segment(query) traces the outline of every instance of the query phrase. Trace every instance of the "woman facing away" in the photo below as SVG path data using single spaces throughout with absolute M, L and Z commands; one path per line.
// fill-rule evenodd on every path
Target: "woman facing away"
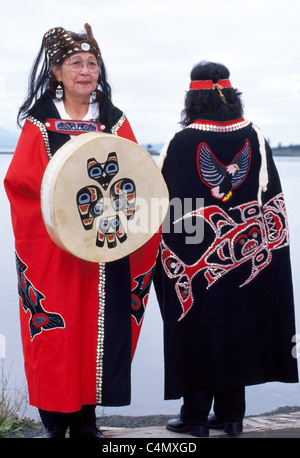
M 182 130 L 175 135 L 161 155 L 162 172 L 168 187 L 170 196 L 170 211 L 163 230 L 155 277 L 155 285 L 164 323 L 165 385 L 165 399 L 184 398 L 179 418 L 168 421 L 167 430 L 207 438 L 210 428 L 223 429 L 231 436 L 242 432 L 245 409 L 245 386 L 274 381 L 293 383 L 298 382 L 297 361 L 292 355 L 292 339 L 295 334 L 294 308 L 286 208 L 279 178 L 270 149 L 261 132 L 253 123 L 244 119 L 241 93 L 231 86 L 229 70 L 223 65 L 211 62 L 201 62 L 192 69 L 190 87 L 185 99 L 185 107 L 182 113 Z M 214 415 L 209 416 L 213 404 Z
M 44 35 L 41 48 L 32 69 L 28 95 L 19 112 L 18 122 L 25 121 L 17 147 L 5 178 L 5 188 L 10 201 L 15 243 L 20 302 L 21 333 L 30 404 L 37 407 L 46 429 L 44 438 L 64 437 L 69 426 L 71 438 L 83 437 L 104 438 L 103 434 L 96 427 L 95 405 L 118 406 L 130 404 L 130 375 L 131 363 L 142 320 L 136 321 L 132 304 L 133 278 L 150 270 L 155 263 L 157 244 L 154 239 L 131 255 L 110 263 L 93 263 L 82 260 L 62 250 L 52 242 L 45 227 L 41 213 L 40 192 L 43 175 L 49 161 L 60 147 L 70 140 L 71 136 L 94 130 L 112 134 L 136 141 L 126 115 L 112 103 L 110 86 L 107 80 L 106 71 L 100 49 L 89 25 L 85 23 L 85 32 L 76 34 L 61 27 L 52 28 Z M 150 279 L 143 291 L 145 304 L 147 299 L 146 290 L 150 289 Z

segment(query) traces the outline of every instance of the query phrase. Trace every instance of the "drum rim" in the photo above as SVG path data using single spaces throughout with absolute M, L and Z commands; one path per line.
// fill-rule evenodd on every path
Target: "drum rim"
M 149 153 L 140 145 L 127 139 L 110 134 L 104 133 L 86 133 L 70 140 L 60 148 L 49 162 L 45 170 L 41 187 L 41 201 L 42 213 L 45 225 L 49 235 L 53 242 L 62 249 L 81 259 L 92 262 L 110 262 L 129 255 L 140 248 L 154 236 L 155 232 L 148 233 L 139 244 L 130 251 L 125 254 L 118 256 L 116 251 L 110 252 L 112 256 L 107 256 L 108 250 L 105 255 L 103 249 L 101 257 L 98 249 L 98 256 L 81 256 L 73 249 L 61 238 L 61 234 L 57 234 L 57 223 L 55 220 L 55 215 L 52 213 L 54 205 L 53 200 L 55 194 L 53 189 L 55 181 L 52 177 L 59 174 L 58 169 L 68 162 L 73 153 L 90 141 L 105 137 L 110 138 L 115 141 L 128 142 L 135 148 L 143 151 L 147 158 L 151 160 L 151 165 L 161 179 L 161 188 L 164 194 L 163 199 L 169 199 L 168 190 L 161 173 L 158 165 Z M 159 225 L 156 231 L 158 231 L 166 215 L 167 211 L 168 203 L 163 206 L 162 216 L 159 220 Z M 46 192 L 48 193 L 50 187 L 51 192 L 46 197 Z

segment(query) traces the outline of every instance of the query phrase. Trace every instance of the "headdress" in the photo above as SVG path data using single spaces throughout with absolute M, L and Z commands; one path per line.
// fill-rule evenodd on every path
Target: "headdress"
M 81 40 L 77 41 L 74 40 L 68 31 L 61 27 L 55 27 L 46 32 L 43 38 L 43 45 L 49 57 L 50 64 L 60 64 L 67 57 L 75 53 L 84 51 L 93 53 L 97 59 L 101 59 L 101 53 L 98 44 L 93 35 L 91 26 L 87 22 L 84 26 L 86 33 L 86 37 Z
M 229 79 L 219 79 L 217 83 L 213 83 L 213 81 L 211 80 L 203 80 L 191 81 L 189 88 L 191 90 L 199 90 L 204 89 L 209 90 L 209 89 L 213 90 L 217 89 L 222 100 L 226 105 L 226 101 L 225 97 L 222 92 L 222 89 L 227 88 L 232 88 L 231 83 Z

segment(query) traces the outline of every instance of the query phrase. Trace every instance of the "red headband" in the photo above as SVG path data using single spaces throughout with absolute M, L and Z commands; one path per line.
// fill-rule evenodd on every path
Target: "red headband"
M 209 89 L 213 89 L 215 88 L 215 84 L 211 81 L 213 80 L 200 80 L 196 81 L 191 81 L 189 88 L 190 90 Z M 221 86 L 223 87 L 221 88 L 228 88 L 232 87 L 229 79 L 221 79 L 216 83 Z
M 225 97 L 222 92 L 222 89 L 231 87 L 231 83 L 229 79 L 219 79 L 217 83 L 213 83 L 212 80 L 205 80 L 191 81 L 189 89 L 192 90 L 206 89 L 210 89 L 215 90 L 216 88 L 218 92 L 222 101 L 226 104 L 226 100 Z

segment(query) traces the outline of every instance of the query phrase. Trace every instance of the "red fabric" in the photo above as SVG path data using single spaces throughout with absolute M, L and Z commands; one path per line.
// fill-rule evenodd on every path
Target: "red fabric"
M 200 119 L 195 120 L 193 124 L 197 124 L 208 125 L 224 127 L 229 126 L 234 126 L 245 121 L 246 120 L 242 117 L 235 120 L 223 121 L 204 120 Z
M 25 368 L 28 381 L 30 404 L 45 410 L 54 410 L 64 412 L 80 410 L 82 404 L 95 403 L 95 385 L 96 343 L 97 333 L 91 333 L 95 337 L 88 342 L 89 348 L 84 347 L 88 343 L 77 334 L 79 328 L 84 336 L 85 332 L 73 319 L 81 316 L 81 293 L 84 298 L 84 304 L 97 304 L 98 276 L 98 264 L 90 264 L 73 257 L 55 246 L 49 237 L 42 219 L 40 201 L 40 188 L 44 170 L 48 163 L 48 159 L 42 137 L 38 128 L 27 120 L 5 179 L 5 187 L 11 203 L 16 252 L 27 267 L 25 274 L 32 286 L 44 294 L 46 298 L 41 301 L 43 307 L 47 312 L 58 313 L 64 318 L 65 329 L 58 328 L 43 332 L 31 340 L 28 322 L 31 314 L 20 306 L 21 332 L 24 352 Z M 89 316 L 83 323 L 97 322 L 97 307 L 87 307 L 85 311 Z M 73 342 L 73 350 L 70 354 L 69 342 Z M 84 374 L 84 383 L 81 383 L 81 374 Z M 58 270 L 57 265 L 62 265 L 65 267 Z M 69 282 L 71 271 L 73 282 Z M 82 292 L 81 285 L 86 285 L 86 287 Z M 50 277 L 52 286 L 48 287 Z M 60 361 L 55 360 L 60 354 Z M 81 353 L 86 356 L 81 359 Z M 45 258 L 41 258 L 41 252 Z
M 201 80 L 197 81 L 191 81 L 190 86 L 190 90 L 208 89 L 212 89 L 214 84 L 212 80 Z M 229 79 L 221 79 L 219 80 L 218 81 L 219 86 L 220 85 L 224 88 L 229 88 L 231 87 L 231 83 Z
M 126 138 L 137 143 L 137 140 L 134 134 L 130 124 L 127 118 L 126 118 L 124 122 L 120 127 L 118 130 L 117 135 L 121 137 Z

